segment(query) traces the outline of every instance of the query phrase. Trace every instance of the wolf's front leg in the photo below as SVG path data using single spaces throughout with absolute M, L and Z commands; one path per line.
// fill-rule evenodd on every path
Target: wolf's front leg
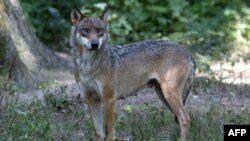
M 106 130 L 105 141 L 114 141 L 115 139 L 114 127 L 115 123 L 115 119 L 116 105 L 116 100 L 115 96 L 111 96 L 111 97 L 105 99 L 104 101 L 106 121 Z
M 102 106 L 100 101 L 94 101 L 96 102 L 92 102 L 88 104 L 90 113 L 91 113 L 92 120 L 94 124 L 96 139 L 96 141 L 104 141 L 104 137 L 103 122 L 103 117 Z

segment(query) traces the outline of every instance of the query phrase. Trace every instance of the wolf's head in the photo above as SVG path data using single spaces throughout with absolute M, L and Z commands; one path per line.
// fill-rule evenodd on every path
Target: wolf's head
M 82 14 L 78 9 L 74 8 L 71 13 L 71 21 L 73 25 L 72 30 L 71 41 L 71 45 L 74 44 L 74 45 L 86 48 L 90 50 L 97 50 L 103 47 L 103 45 L 107 43 L 108 41 L 108 10 L 105 10 L 101 17 L 88 17 Z

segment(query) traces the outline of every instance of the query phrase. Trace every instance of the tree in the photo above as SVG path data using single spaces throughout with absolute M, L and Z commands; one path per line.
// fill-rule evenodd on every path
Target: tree
M 36 88 L 40 82 L 46 80 L 47 72 L 51 70 L 68 68 L 69 64 L 67 60 L 60 58 L 56 53 L 49 49 L 43 44 L 39 40 L 35 35 L 30 29 L 26 21 L 20 6 L 19 0 L 1 0 L 0 3 L 0 59 L 3 60 L 3 59 L 10 64 L 11 67 L 9 76 L 15 81 L 21 83 L 25 85 L 29 88 Z

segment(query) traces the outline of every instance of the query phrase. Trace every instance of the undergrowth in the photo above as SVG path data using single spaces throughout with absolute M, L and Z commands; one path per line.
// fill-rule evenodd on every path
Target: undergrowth
M 0 108 L 0 140 L 16 140 L 20 141 L 27 140 L 61 140 L 63 141 L 94 140 L 94 129 L 88 111 L 86 113 L 84 105 L 77 104 L 75 105 L 63 102 L 65 100 L 59 100 L 59 104 L 52 96 L 44 102 L 35 101 L 30 104 L 25 104 L 11 103 Z M 116 118 L 116 128 L 115 126 L 117 140 L 142 141 L 162 141 L 167 139 L 174 140 L 178 140 L 179 134 L 179 127 L 177 123 L 175 123 L 173 114 L 163 106 L 156 106 L 153 104 L 144 104 L 137 106 L 125 106 L 125 108 L 118 108 L 118 112 Z M 188 137 L 188 141 L 218 141 L 223 140 L 223 124 L 245 124 L 250 123 L 249 111 L 242 111 L 236 113 L 232 111 L 223 111 L 213 108 L 209 112 L 203 113 L 193 111 L 189 112 L 192 122 L 190 131 Z M 58 105 L 64 108 L 58 109 Z

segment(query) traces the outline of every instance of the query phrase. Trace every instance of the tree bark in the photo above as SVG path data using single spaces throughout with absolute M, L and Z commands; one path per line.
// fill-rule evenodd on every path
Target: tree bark
M 28 26 L 26 22 L 20 5 L 19 0 L 1 0 L 0 3 L 0 48 L 1 46 L 0 53 L 5 52 L 5 61 L 13 64 L 11 70 L 10 68 L 12 80 L 23 84 L 29 88 L 36 88 L 39 83 L 46 80 L 46 73 L 41 73 L 46 71 L 44 70 L 52 70 L 56 69 L 58 70 L 69 67 L 68 62 L 64 59 L 60 58 L 56 53 L 49 49 L 43 44 L 39 40 L 31 30 Z

